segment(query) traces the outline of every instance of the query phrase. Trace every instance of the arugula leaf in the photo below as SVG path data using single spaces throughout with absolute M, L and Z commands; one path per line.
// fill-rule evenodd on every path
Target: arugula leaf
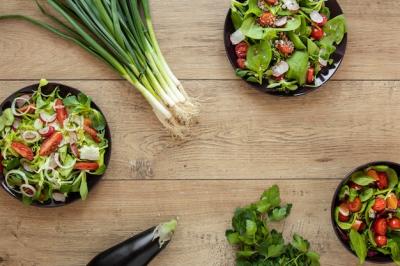
M 365 259 L 367 255 L 367 248 L 366 243 L 365 236 L 362 235 L 355 230 L 353 229 L 352 228 L 349 235 L 350 239 L 350 245 L 352 249 L 357 255 L 359 259 L 359 263 L 362 264 L 365 262 Z

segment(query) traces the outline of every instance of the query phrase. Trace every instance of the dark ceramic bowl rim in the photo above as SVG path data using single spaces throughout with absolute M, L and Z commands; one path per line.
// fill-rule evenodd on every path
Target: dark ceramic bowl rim
M 347 33 L 345 33 L 344 37 L 341 43 L 336 46 L 336 50 L 331 56 L 332 59 L 334 59 L 334 63 L 323 68 L 321 70 L 317 76 L 317 78 L 321 83 L 315 87 L 311 87 L 301 86 L 294 91 L 282 92 L 266 88 L 268 87 L 265 81 L 262 85 L 248 81 L 243 78 L 240 78 L 252 87 L 260 91 L 276 96 L 284 97 L 299 96 L 305 95 L 316 90 L 320 88 L 328 82 L 334 75 L 337 71 L 341 65 L 345 54 L 347 43 Z M 232 22 L 230 17 L 231 9 L 229 8 L 225 21 L 224 28 L 224 44 L 227 57 L 235 71 L 237 69 L 236 62 L 236 56 L 230 53 L 230 49 L 233 45 L 231 43 L 229 38 L 233 28 Z M 330 12 L 337 16 L 343 14 L 343 10 L 341 8 L 339 4 L 336 0 L 329 0 L 325 3 L 328 5 L 332 5 L 336 8 L 336 12 Z
M 52 201 L 48 203 L 44 204 L 35 201 L 30 204 L 30 206 L 40 207 L 45 208 L 51 208 L 65 206 L 77 201 L 80 199 L 79 192 L 71 192 L 68 196 L 66 202 L 56 202 Z M 108 140 L 108 147 L 104 157 L 104 162 L 108 169 L 111 153 L 111 136 L 109 127 L 106 118 L 104 114 L 98 106 L 92 101 L 91 103 L 91 107 L 99 111 L 103 116 L 105 120 L 105 136 Z M 81 93 L 81 91 L 77 89 L 64 84 L 58 83 L 49 82 L 47 85 L 42 87 L 43 90 L 53 91 L 57 87 L 59 87 L 60 92 L 65 95 L 69 94 L 74 95 Z M 16 97 L 21 94 L 34 91 L 38 88 L 39 84 L 33 84 L 20 89 L 13 93 L 4 100 L 0 105 L 0 112 L 5 107 Z M 22 202 L 22 198 L 18 194 L 14 193 L 7 188 L 4 181 L 4 177 L 2 173 L 0 173 L 0 178 L 1 186 L 5 192 L 14 198 Z M 88 189 L 89 191 L 98 183 L 105 173 L 101 175 L 92 175 L 88 174 Z
M 351 177 L 352 174 L 356 172 L 364 169 L 374 165 L 387 165 L 395 170 L 399 175 L 400 164 L 394 162 L 388 161 L 372 161 L 374 162 L 367 163 L 359 166 L 347 174 L 337 187 L 333 196 L 331 207 L 331 220 L 332 226 L 337 237 L 342 245 L 351 253 L 355 256 L 357 255 L 352 250 L 347 242 L 341 238 L 338 227 L 335 221 L 335 209 L 337 205 L 338 195 L 341 188 Z M 392 263 L 393 262 L 390 256 L 381 254 L 374 257 L 366 257 L 367 261 L 380 264 Z

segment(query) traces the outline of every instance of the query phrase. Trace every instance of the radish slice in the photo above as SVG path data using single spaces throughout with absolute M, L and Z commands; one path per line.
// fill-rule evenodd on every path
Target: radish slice
M 40 138 L 40 136 L 38 132 L 29 130 L 28 131 L 24 131 L 22 134 L 23 139 L 27 142 L 30 143 L 38 141 Z
M 283 0 L 284 5 L 288 10 L 292 11 L 296 11 L 300 9 L 300 7 L 296 0 Z
M 27 108 L 24 112 L 20 112 L 16 109 L 16 105 L 17 101 L 21 102 L 22 101 L 25 103 L 29 103 L 29 99 L 27 99 L 22 97 L 19 97 L 15 98 L 12 102 L 11 107 L 12 113 L 16 116 L 21 116 L 29 112 L 30 110 L 30 108 Z
M 284 27 L 282 26 L 286 25 L 288 19 L 287 16 L 283 16 L 285 17 L 281 17 L 276 20 L 274 24 L 275 24 L 276 27 Z
M 350 212 L 349 214 L 349 209 L 345 208 L 342 208 L 340 205 L 339 207 L 339 211 L 342 215 L 347 217 L 348 215 L 349 217 Z
M 19 127 L 21 122 L 21 119 L 19 118 L 15 118 L 13 124 L 12 123 L 12 128 L 15 132 Z
M 16 105 L 19 109 L 20 108 L 30 101 L 31 97 L 31 95 L 29 94 L 24 94 L 17 98 L 16 103 Z
M 318 24 L 323 22 L 323 20 L 324 20 L 322 15 L 318 12 L 317 11 L 313 11 L 310 13 L 310 17 L 312 21 Z
M 64 202 L 66 201 L 66 197 L 63 193 L 55 192 L 52 194 L 52 198 L 56 201 L 60 202 Z
M 41 120 L 45 123 L 50 123 L 56 120 L 56 114 L 54 114 L 52 115 L 45 112 L 40 112 L 40 114 L 39 115 Z
M 239 30 L 241 29 L 236 30 L 234 33 L 233 32 L 230 36 L 230 39 L 233 45 L 236 45 L 245 39 L 245 35 Z
M 35 120 L 34 123 L 34 128 L 37 130 L 41 129 L 43 127 L 43 123 L 42 120 L 40 120 L 39 118 Z
M 32 197 L 35 195 L 36 191 L 36 190 L 32 185 L 28 184 L 23 184 L 20 186 L 20 190 L 22 194 L 26 196 L 31 198 Z
M 62 165 L 59 159 L 59 153 L 55 153 L 54 157 L 55 163 L 56 161 L 57 166 L 63 169 L 67 169 L 72 168 L 75 164 L 76 160 L 75 159 L 71 161 L 71 163 L 67 165 Z
M 278 77 L 282 75 L 288 71 L 289 69 L 289 65 L 284 61 L 280 61 L 280 62 L 276 64 L 276 65 L 272 67 L 272 73 L 274 77 Z

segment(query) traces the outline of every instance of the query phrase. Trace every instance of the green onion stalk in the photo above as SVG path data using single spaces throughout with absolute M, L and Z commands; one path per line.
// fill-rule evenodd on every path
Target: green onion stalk
M 173 74 L 160 50 L 153 27 L 148 0 L 47 0 L 51 13 L 42 5 L 36 2 L 42 13 L 51 20 L 51 24 L 23 15 L 0 15 L 0 20 L 9 19 L 21 19 L 32 23 L 76 44 L 103 61 L 130 83 L 141 93 L 151 106 L 154 112 L 163 125 L 175 136 L 182 137 L 188 134 L 188 130 L 197 118 L 199 111 L 199 107 L 196 101 L 188 96 L 179 80 Z

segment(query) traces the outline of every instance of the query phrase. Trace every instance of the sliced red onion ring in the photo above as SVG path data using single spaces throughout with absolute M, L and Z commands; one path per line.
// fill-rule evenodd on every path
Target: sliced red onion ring
M 43 127 L 43 123 L 41 119 L 37 118 L 34 122 L 34 125 L 33 125 L 36 130 L 38 130 L 42 128 Z
M 40 114 L 39 115 L 41 120 L 45 123 L 50 123 L 55 121 L 56 119 L 56 114 L 52 114 L 52 115 L 45 112 L 40 112 Z
M 53 103 L 53 110 L 56 111 L 57 109 L 61 109 L 65 107 L 62 105 L 58 105 L 54 104 L 56 103 L 56 99 Z
M 77 134 L 74 132 L 70 132 L 69 135 L 69 143 L 72 144 L 76 143 L 77 141 Z
M 29 94 L 24 94 L 17 98 L 16 102 L 16 106 L 19 108 L 20 108 L 25 105 L 25 103 L 29 102 L 31 98 L 31 95 Z
M 60 130 L 60 127 L 57 121 L 55 122 L 49 123 L 48 126 L 50 126 L 54 127 L 55 130 L 58 131 Z
M 55 160 L 55 155 L 54 153 L 50 155 L 48 161 L 48 165 L 47 165 L 48 167 L 53 169 L 54 170 L 58 166 Z
M 287 16 L 283 16 L 285 17 L 281 17 L 276 20 L 274 24 L 275 24 L 276 27 L 283 27 L 285 24 L 286 26 L 286 24 L 288 20 Z
M 38 130 L 38 131 L 40 135 L 46 138 L 51 136 L 55 131 L 55 128 L 51 126 L 47 126 L 45 127 Z
M 75 131 L 77 131 L 83 124 L 83 119 L 84 121 L 83 115 L 82 117 L 78 117 L 68 118 L 64 120 L 63 125 L 65 130 L 70 132 Z M 76 125 L 71 126 L 71 122 Z
M 310 14 L 310 17 L 312 21 L 318 24 L 323 22 L 324 19 L 322 15 L 318 12 L 314 10 L 314 12 L 313 10 Z
M 16 116 L 21 116 L 29 112 L 30 110 L 30 108 L 28 108 L 23 112 L 19 112 L 17 109 L 16 105 L 17 101 L 27 103 L 29 104 L 29 99 L 23 98 L 25 97 L 16 97 L 18 98 L 14 98 L 14 100 L 12 102 L 11 107 L 12 113 Z
M 231 43 L 234 45 L 237 45 L 238 44 L 245 39 L 245 35 L 239 30 L 241 29 L 236 30 L 234 33 L 233 32 L 230 36 Z
M 70 164 L 66 165 L 62 165 L 60 161 L 59 154 L 60 153 L 55 153 L 54 157 L 55 163 L 56 161 L 57 166 L 63 169 L 67 169 L 72 168 L 75 164 L 76 160 L 74 158 L 73 162 L 72 160 Z
M 66 200 L 66 196 L 62 193 L 58 192 L 54 192 L 52 195 L 53 200 L 60 202 L 65 202 Z
M 35 195 L 36 191 L 36 190 L 32 185 L 28 184 L 23 184 L 20 186 L 20 190 L 22 194 L 26 196 L 31 198 L 32 197 Z
M 53 183 L 57 182 L 58 172 L 54 169 L 49 167 L 45 169 L 43 169 L 45 177 L 51 182 Z M 49 176 L 49 171 L 51 171 L 51 175 L 53 176 Z
M 8 183 L 8 179 L 11 174 L 14 174 L 19 176 L 23 179 L 25 183 L 28 183 L 28 180 L 24 172 L 23 172 L 19 170 L 11 170 L 7 172 L 4 179 L 5 179 L 5 182 L 8 188 L 13 191 L 20 194 L 22 192 L 19 190 L 17 190 L 12 186 Z
M 283 61 L 281 61 L 272 67 L 272 73 L 274 77 L 278 77 L 282 75 L 288 71 L 289 70 L 289 66 L 286 62 L 282 60 Z
M 300 9 L 300 7 L 296 0 L 283 0 L 284 5 L 288 10 L 292 11 L 296 11 Z
M 29 131 L 24 131 L 22 134 L 23 139 L 27 142 L 30 143 L 35 142 L 40 139 L 40 136 L 38 132 L 37 131 L 27 130 Z
M 14 131 L 18 129 L 21 123 L 21 119 L 19 118 L 15 118 L 13 124 L 12 123 L 12 128 Z

